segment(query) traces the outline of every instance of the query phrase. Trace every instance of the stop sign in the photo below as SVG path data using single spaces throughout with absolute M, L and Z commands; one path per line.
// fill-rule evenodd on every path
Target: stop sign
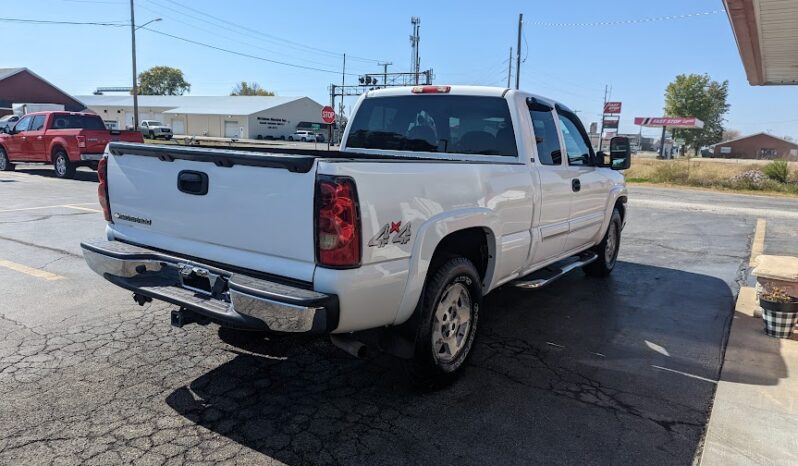
M 335 120 L 335 112 L 333 108 L 329 106 L 326 106 L 322 108 L 321 112 L 321 116 L 324 123 L 329 124 L 333 123 Z

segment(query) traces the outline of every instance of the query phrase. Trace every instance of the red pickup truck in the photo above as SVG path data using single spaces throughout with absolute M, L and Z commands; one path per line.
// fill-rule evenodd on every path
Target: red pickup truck
M 141 132 L 108 130 L 100 116 L 94 114 L 56 111 L 31 113 L 22 118 L 4 134 L 0 134 L 0 171 L 14 170 L 14 162 L 31 163 L 44 163 L 53 164 L 56 177 L 62 178 L 73 178 L 77 166 L 88 166 L 96 170 L 98 164 L 103 155 L 106 145 L 111 141 L 144 142 Z

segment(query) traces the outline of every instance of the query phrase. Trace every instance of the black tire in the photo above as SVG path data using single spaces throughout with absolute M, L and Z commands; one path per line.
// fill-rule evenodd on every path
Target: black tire
M 58 149 L 55 154 L 53 159 L 54 167 L 54 172 L 57 178 L 68 179 L 74 178 L 76 170 L 76 165 L 71 162 L 66 152 L 62 149 Z
M 155 135 L 153 131 L 149 131 L 149 139 L 156 139 Z
M 615 267 L 620 246 L 621 238 L 621 228 L 622 222 L 620 212 L 614 208 L 607 231 L 604 237 L 600 243 L 590 250 L 599 255 L 595 261 L 583 267 L 583 271 L 589 276 L 604 277 L 608 276 Z M 608 248 L 608 242 L 612 243 Z
M 294 140 L 292 136 L 289 136 L 288 139 L 289 141 L 293 141 Z
M 303 137 L 302 139 L 301 137 L 301 142 L 307 142 L 307 139 Z
M 12 171 L 15 169 L 15 165 L 10 162 L 4 149 L 0 147 L 0 171 Z
M 434 389 L 443 387 L 454 381 L 464 369 L 475 340 L 478 326 L 479 310 L 482 303 L 482 290 L 479 275 L 474 265 L 466 258 L 454 257 L 443 263 L 429 275 L 414 315 L 416 329 L 414 357 L 404 362 L 412 383 L 421 389 Z M 467 312 L 469 319 L 464 329 L 463 312 Z M 448 305 L 443 303 L 444 299 L 455 299 Z M 440 345 L 432 343 L 437 334 Z M 455 346 L 453 354 L 447 339 Z

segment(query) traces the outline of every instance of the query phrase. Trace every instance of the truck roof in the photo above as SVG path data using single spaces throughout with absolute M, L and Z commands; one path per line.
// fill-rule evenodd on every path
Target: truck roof
M 413 94 L 413 88 L 420 88 L 428 87 L 437 88 L 448 88 L 447 92 L 438 92 L 453 95 L 483 96 L 488 97 L 503 97 L 512 96 L 517 94 L 526 98 L 532 97 L 539 101 L 547 104 L 553 107 L 558 106 L 567 110 L 568 107 L 559 102 L 544 96 L 534 94 L 519 90 L 515 90 L 503 87 L 478 86 L 470 85 L 420 85 L 416 86 L 393 87 L 369 91 L 366 93 L 365 98 L 394 96 L 403 96 Z
M 24 116 L 35 115 L 43 115 L 60 114 L 86 116 L 100 116 L 95 113 L 87 112 L 72 112 L 60 110 L 54 110 L 50 111 L 45 111 L 31 112 L 24 115 Z

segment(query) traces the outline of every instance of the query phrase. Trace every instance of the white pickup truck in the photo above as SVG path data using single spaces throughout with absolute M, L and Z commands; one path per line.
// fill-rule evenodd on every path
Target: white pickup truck
M 613 270 L 626 217 L 627 192 L 621 170 L 630 167 L 628 140 L 615 137 L 610 154 L 594 153 L 580 119 L 569 108 L 545 98 L 516 90 L 465 86 L 421 86 L 370 91 L 360 98 L 338 152 L 285 149 L 260 152 L 117 143 L 110 144 L 99 170 L 99 197 L 107 221 L 106 240 L 81 243 L 88 266 L 114 284 L 133 291 L 139 305 L 156 298 L 180 306 L 172 314 L 173 325 L 214 322 L 227 327 L 274 332 L 331 334 L 332 342 L 353 354 L 363 354 L 363 341 L 405 358 L 416 381 L 437 384 L 449 382 L 463 367 L 475 339 L 483 295 L 505 284 L 535 289 L 580 266 L 588 275 L 605 276 Z

